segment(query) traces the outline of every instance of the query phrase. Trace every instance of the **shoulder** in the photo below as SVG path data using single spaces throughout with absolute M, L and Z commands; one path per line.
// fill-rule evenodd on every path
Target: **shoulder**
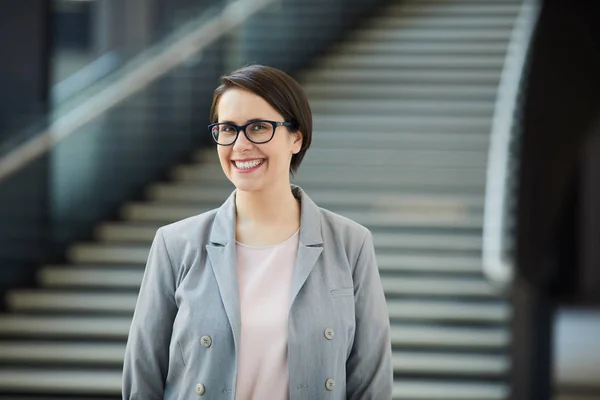
M 322 230 L 323 240 L 325 244 L 333 244 L 335 247 L 342 248 L 349 260 L 356 260 L 360 251 L 367 240 L 371 237 L 371 233 L 366 227 L 351 219 L 333 212 L 327 209 L 319 208 L 322 216 Z
M 169 249 L 173 248 L 175 250 L 181 246 L 190 243 L 201 244 L 207 241 L 211 231 L 218 208 L 163 226 L 159 229 L 165 241 L 165 243 Z
M 296 197 L 300 197 L 302 201 L 303 222 L 309 223 L 309 228 L 313 229 L 317 219 L 320 226 L 320 232 L 324 247 L 330 249 L 334 252 L 344 251 L 350 261 L 354 252 L 352 249 L 361 248 L 366 238 L 370 236 L 369 230 L 358 222 L 319 206 L 298 186 L 294 186 L 293 191 Z M 337 256 L 342 256 L 342 254 L 337 254 Z M 304 217 L 306 212 L 306 220 Z
M 164 252 L 170 264 L 175 282 L 177 288 L 191 268 L 198 263 L 202 264 L 203 251 L 210 238 L 218 208 L 198 215 L 194 216 L 160 227 L 157 231 L 154 240 L 152 248 L 156 249 L 155 252 Z
M 354 237 L 359 237 L 362 239 L 369 233 L 368 229 L 359 223 L 351 219 L 323 208 L 319 207 L 322 217 L 322 221 L 326 228 L 340 234 L 345 234 Z

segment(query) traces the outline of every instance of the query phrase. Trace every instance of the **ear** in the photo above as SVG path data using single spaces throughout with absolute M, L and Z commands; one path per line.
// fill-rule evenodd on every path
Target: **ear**
M 292 145 L 292 154 L 296 154 L 302 149 L 303 137 L 302 133 L 299 131 L 292 133 L 293 140 Z

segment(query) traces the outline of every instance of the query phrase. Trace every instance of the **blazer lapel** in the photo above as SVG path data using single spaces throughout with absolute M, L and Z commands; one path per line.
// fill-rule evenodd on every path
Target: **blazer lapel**
M 218 286 L 223 304 L 229 320 L 232 329 L 236 351 L 239 347 L 241 324 L 240 310 L 237 273 L 237 262 L 235 232 L 236 217 L 235 206 L 235 191 L 218 210 L 214 220 L 209 243 L 206 247 L 208 255 Z
M 206 247 L 211 266 L 215 275 L 221 298 L 233 332 L 235 346 L 237 351 L 240 339 L 241 323 L 237 273 L 237 260 L 235 235 L 236 227 L 235 190 L 216 213 L 208 245 Z M 293 276 L 290 303 L 292 305 L 313 269 L 323 249 L 323 243 L 321 231 L 321 212 L 317 206 L 303 191 L 300 187 L 292 185 L 292 193 L 301 201 L 301 213 L 300 236 L 297 258 Z
M 301 203 L 300 237 L 297 257 L 293 277 L 290 304 L 292 306 L 299 292 L 308 278 L 323 250 L 323 243 L 321 231 L 321 212 L 317 206 L 304 192 L 299 186 L 292 185 L 292 190 L 296 198 L 300 199 Z

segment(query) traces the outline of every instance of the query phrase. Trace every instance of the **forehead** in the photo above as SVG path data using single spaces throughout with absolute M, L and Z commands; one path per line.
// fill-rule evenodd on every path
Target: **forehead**
M 222 94 L 217 109 L 218 119 L 221 121 L 227 120 L 239 123 L 243 123 L 249 120 L 258 118 L 269 119 L 279 119 L 281 116 L 268 102 L 261 97 L 251 92 L 239 89 L 229 89 Z

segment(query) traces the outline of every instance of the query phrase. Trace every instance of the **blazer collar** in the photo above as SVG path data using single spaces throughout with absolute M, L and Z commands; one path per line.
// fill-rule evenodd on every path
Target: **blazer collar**
M 295 198 L 300 199 L 301 207 L 300 238 L 301 245 L 308 246 L 322 245 L 323 241 L 321 231 L 321 213 L 318 207 L 306 193 L 298 185 L 291 185 L 292 192 Z M 235 197 L 237 190 L 234 190 L 232 193 L 217 211 L 214 221 L 209 241 L 214 244 L 226 246 L 230 243 L 235 244 L 236 238 L 236 220 Z

